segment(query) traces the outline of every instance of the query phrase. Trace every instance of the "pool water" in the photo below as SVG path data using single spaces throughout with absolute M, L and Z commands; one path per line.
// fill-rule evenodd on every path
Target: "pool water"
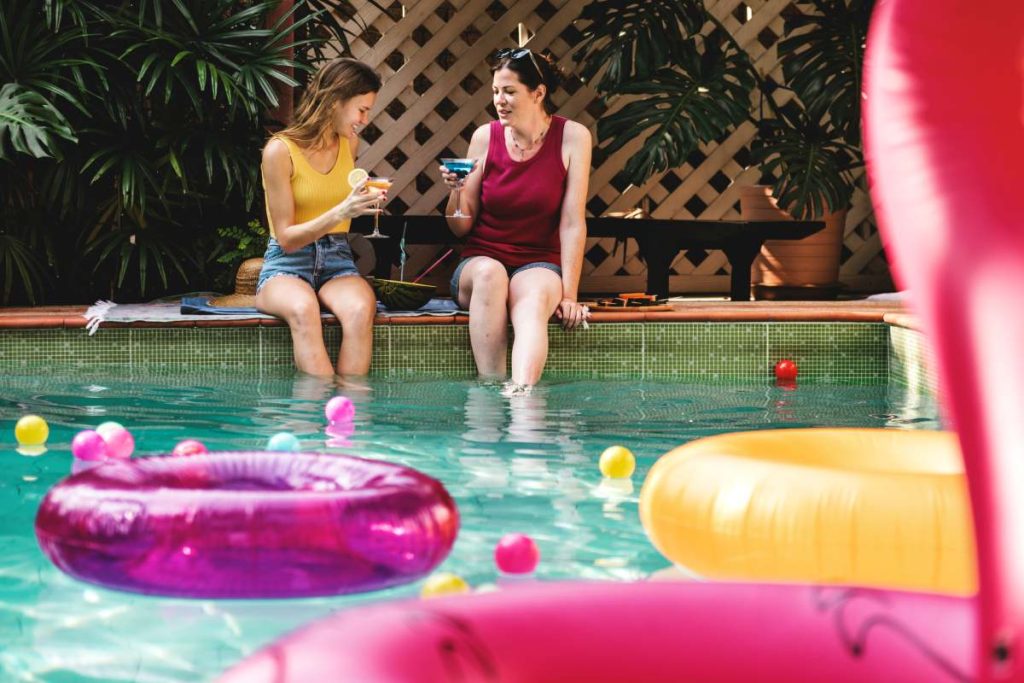
M 418 595 L 419 583 L 367 595 L 280 601 L 219 601 L 157 598 L 110 591 L 69 578 L 53 567 L 36 546 L 32 523 L 42 496 L 71 469 L 70 443 L 75 433 L 108 420 L 118 420 L 134 433 L 138 454 L 164 454 L 185 438 L 200 439 L 212 450 L 262 449 L 271 434 L 288 430 L 300 439 L 304 450 L 354 454 L 402 463 L 441 479 L 458 503 L 463 523 L 454 550 L 440 569 L 459 574 L 476 587 L 524 582 L 498 577 L 491 554 L 500 536 L 513 530 L 530 534 L 541 548 L 542 562 L 532 581 L 567 579 L 636 580 L 664 571 L 669 565 L 646 540 L 637 516 L 637 495 L 645 474 L 658 455 L 687 440 L 727 431 L 824 425 L 938 429 L 935 405 L 908 400 L 885 386 L 800 385 L 793 391 L 769 385 L 702 385 L 645 382 L 593 381 L 549 382 L 528 395 L 504 397 L 499 386 L 467 381 L 367 381 L 368 388 L 346 388 L 308 377 L 226 381 L 184 376 L 127 382 L 123 378 L 0 377 L 0 511 L 0 680 L 69 682 L 206 681 L 287 631 L 333 611 L 368 602 Z M 52 426 L 47 452 L 36 457 L 19 454 L 12 434 L 15 421 L 27 412 L 43 415 Z M 596 464 L 602 450 L 613 443 L 629 446 L 639 459 L 632 482 L 603 482 Z M 356 404 L 355 433 L 350 437 L 325 435 L 324 403 L 335 393 L 350 396 Z

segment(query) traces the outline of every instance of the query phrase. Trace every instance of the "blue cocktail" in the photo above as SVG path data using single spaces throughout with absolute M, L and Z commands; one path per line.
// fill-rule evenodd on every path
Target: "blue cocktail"
M 455 174 L 458 178 L 458 183 L 455 189 L 455 209 L 454 213 L 445 216 L 451 218 L 468 218 L 472 216 L 461 211 L 460 196 L 460 191 L 463 181 L 472 171 L 475 164 L 475 160 L 471 158 L 442 158 L 441 162 L 448 171 Z

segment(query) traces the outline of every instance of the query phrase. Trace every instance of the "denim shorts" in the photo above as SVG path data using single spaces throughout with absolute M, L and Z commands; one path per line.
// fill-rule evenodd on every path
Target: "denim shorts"
M 316 241 L 290 253 L 286 253 L 274 238 L 270 238 L 264 257 L 265 261 L 258 280 L 257 293 L 272 278 L 282 274 L 297 277 L 307 282 L 316 292 L 327 282 L 335 278 L 349 276 L 359 276 L 346 233 L 326 234 Z
M 540 261 L 536 261 L 517 267 L 504 266 L 510 280 L 518 273 L 534 268 L 544 268 L 552 271 L 561 277 L 562 272 L 560 266 L 548 262 Z M 465 265 L 478 256 L 470 256 L 459 263 L 453 273 L 450 283 L 450 289 L 452 300 L 458 302 L 458 286 L 462 271 Z

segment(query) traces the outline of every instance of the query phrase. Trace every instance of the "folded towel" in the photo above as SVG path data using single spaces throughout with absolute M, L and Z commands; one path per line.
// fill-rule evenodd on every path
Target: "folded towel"
M 209 305 L 209 298 L 195 297 L 187 297 L 182 299 L 180 311 L 182 315 L 210 314 L 215 315 L 251 315 L 255 317 L 268 317 L 251 307 L 218 307 Z M 461 312 L 455 302 L 450 299 L 433 298 L 419 309 L 408 311 L 394 311 L 386 309 L 381 303 L 377 303 L 377 311 L 391 316 L 419 316 L 423 315 L 438 316 L 446 316 Z

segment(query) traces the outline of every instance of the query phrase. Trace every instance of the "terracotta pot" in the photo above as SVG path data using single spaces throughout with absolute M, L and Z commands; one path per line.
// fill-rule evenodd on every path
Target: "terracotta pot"
M 838 289 L 838 276 L 847 210 L 843 209 L 826 216 L 824 229 L 801 240 L 767 240 L 752 268 L 751 280 L 757 290 L 769 287 Z M 793 220 L 790 215 L 778 207 L 770 186 L 758 185 L 740 188 L 741 217 L 745 220 Z

